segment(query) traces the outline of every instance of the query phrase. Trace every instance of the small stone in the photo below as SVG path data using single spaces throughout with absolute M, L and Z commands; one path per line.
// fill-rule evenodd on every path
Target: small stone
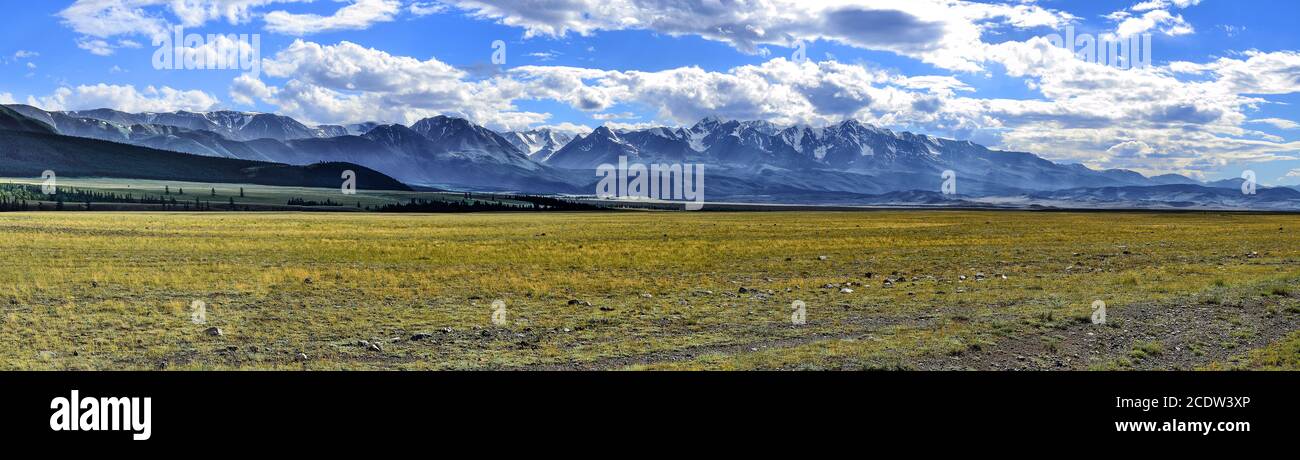
M 308 356 L 304 353 L 301 353 L 301 352 L 296 354 L 295 359 L 298 361 L 304 361 L 308 360 Z
M 205 334 L 216 337 L 220 337 L 224 335 L 223 330 L 218 327 L 210 327 L 204 331 Z
M 751 290 L 748 288 L 743 286 L 738 288 L 738 293 L 745 294 L 743 293 L 747 293 Z
M 820 256 L 818 256 L 818 260 L 823 261 L 828 260 L 828 256 L 822 255 Z
M 967 279 L 968 278 L 964 275 L 959 275 L 958 279 L 963 281 Z
M 304 279 L 303 283 L 309 285 L 313 284 L 313 279 L 310 277 L 308 277 Z
M 610 312 L 615 310 L 613 307 L 603 306 L 599 308 L 599 310 L 605 312 Z
M 645 293 L 641 294 L 642 299 L 643 298 L 653 298 L 654 296 L 652 294 L 648 293 Z
M 855 292 L 852 289 L 848 288 L 842 288 L 839 293 L 843 293 L 847 294 Z
M 424 333 L 416 333 L 410 337 L 411 342 L 412 341 L 418 341 L 430 338 L 432 334 Z

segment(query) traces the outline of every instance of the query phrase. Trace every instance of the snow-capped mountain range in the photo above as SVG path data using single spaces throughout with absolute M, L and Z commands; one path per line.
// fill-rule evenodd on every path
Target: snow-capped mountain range
M 1231 208 L 1242 202 L 1222 193 L 1228 185 L 1206 184 L 1178 175 L 1147 177 L 1129 170 L 1094 170 L 1081 165 L 1053 163 L 1030 153 L 998 151 L 970 142 L 890 130 L 850 120 L 823 127 L 777 125 L 767 122 L 707 118 L 689 127 L 620 130 L 602 126 L 579 136 L 548 129 L 498 133 L 460 118 L 441 116 L 423 119 L 409 126 L 373 123 L 311 127 L 282 115 L 225 111 L 136 114 L 105 109 L 53 113 L 25 105 L 9 105 L 15 112 L 54 127 L 60 134 L 104 140 L 201 155 L 302 165 L 324 162 L 349 162 L 367 166 L 409 184 L 457 189 L 592 194 L 596 180 L 592 170 L 602 164 L 617 164 L 620 156 L 633 163 L 687 163 L 708 165 L 707 195 L 710 200 L 792 203 L 868 204 L 881 198 L 910 196 L 926 202 L 940 200 L 941 172 L 955 171 L 961 199 L 1003 203 L 1079 203 L 1092 208 L 1103 202 L 1134 202 L 1124 197 L 1145 197 L 1137 203 L 1176 201 L 1175 208 L 1202 201 Z M 1274 191 L 1260 201 L 1282 200 L 1287 207 L 1298 197 Z
M 512 145 L 536 162 L 543 163 L 547 162 L 551 156 L 572 141 L 575 135 L 546 128 L 524 131 L 508 132 L 502 134 Z

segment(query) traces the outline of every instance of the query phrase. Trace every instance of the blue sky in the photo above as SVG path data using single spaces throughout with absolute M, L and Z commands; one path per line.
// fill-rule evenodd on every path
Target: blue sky
M 971 140 L 999 148 L 1030 151 L 1057 161 L 1133 169 L 1149 174 L 1176 172 L 1204 179 L 1236 177 L 1245 169 L 1255 170 L 1264 184 L 1300 182 L 1300 48 L 1292 20 L 1300 15 L 1300 2 L 1206 0 L 971 2 L 952 0 L 698 0 L 694 1 L 286 0 L 87 0 L 12 3 L 0 19 L 0 100 L 62 111 L 103 107 L 132 111 L 235 109 L 284 113 L 309 123 L 408 122 L 436 114 L 458 115 L 499 130 L 549 126 L 581 132 L 599 126 L 689 125 L 704 115 L 818 125 L 853 118 L 895 129 Z M 263 69 L 257 76 L 234 70 L 162 70 L 154 68 L 152 38 L 178 24 L 197 34 L 259 34 Z M 1069 27 L 1094 37 L 1151 35 L 1151 69 L 1118 69 L 1045 50 L 1043 37 Z M 505 65 L 493 65 L 493 41 L 506 42 Z M 805 44 L 807 62 L 794 59 L 797 42 Z

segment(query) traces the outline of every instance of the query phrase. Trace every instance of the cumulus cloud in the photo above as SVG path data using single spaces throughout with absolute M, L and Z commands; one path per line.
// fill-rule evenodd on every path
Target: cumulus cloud
M 266 14 L 264 18 L 268 31 L 289 35 L 300 36 L 311 34 L 343 30 L 360 30 L 368 28 L 375 23 L 392 21 L 401 10 L 402 4 L 397 0 L 353 0 L 352 3 L 338 10 L 330 16 L 311 14 L 295 14 L 284 11 L 274 11 Z
M 646 30 L 675 36 L 692 35 L 727 43 L 744 52 L 760 55 L 763 45 L 791 47 L 798 41 L 826 40 L 860 48 L 887 51 L 915 58 L 943 68 L 959 70 L 979 70 L 984 43 L 980 39 L 985 30 L 1000 27 L 1028 28 L 1060 26 L 1072 19 L 1070 14 L 1024 2 L 1017 4 L 1000 4 L 946 0 L 828 0 L 815 2 L 799 0 L 748 0 L 683 2 L 671 0 L 570 0 L 559 2 L 547 0 L 444 0 L 475 17 L 523 28 L 528 36 L 561 36 L 571 33 L 586 35 L 599 31 L 622 30 Z
M 169 112 L 181 110 L 192 111 L 205 111 L 214 109 L 220 102 L 216 97 L 202 91 L 194 90 L 179 90 L 164 86 L 160 87 L 149 86 L 140 91 L 131 85 L 110 85 L 102 84 L 57 88 L 52 95 L 41 97 L 29 97 L 27 103 L 48 110 L 80 110 L 102 108 L 110 108 L 131 112 Z
M 127 36 L 138 36 L 150 39 L 168 34 L 173 25 L 196 27 L 213 20 L 224 19 L 233 25 L 250 21 L 254 8 L 275 3 L 303 1 L 299 0 L 87 0 L 78 0 L 71 5 L 57 13 L 63 24 L 81 36 L 76 40 L 79 47 L 97 55 L 105 56 L 113 54 L 117 47 L 140 47 L 139 41 L 125 39 L 110 41 L 112 37 Z M 164 15 L 164 11 L 171 12 L 171 19 Z
M 1170 0 L 1148 0 L 1136 4 L 1127 9 L 1110 13 L 1106 17 L 1117 23 L 1115 33 L 1118 37 L 1123 38 L 1155 31 L 1169 36 L 1186 35 L 1196 32 L 1194 27 L 1183 18 L 1181 14 L 1171 13 L 1171 7 L 1184 8 L 1198 4 L 1200 0 L 1172 0 L 1172 5 Z
M 15 99 L 12 94 L 7 92 L 2 92 L 4 93 L 0 93 L 0 104 L 13 104 L 17 103 Z
M 518 111 L 513 102 L 522 97 L 522 84 L 499 75 L 490 79 L 474 80 L 467 72 L 433 58 L 423 60 L 396 55 L 344 41 L 332 46 L 297 40 L 289 46 L 263 61 L 266 76 L 287 80 L 275 89 L 253 78 L 241 78 L 232 85 L 232 99 L 241 103 L 257 100 L 273 105 L 287 114 L 318 123 L 339 123 L 369 120 L 409 123 L 430 116 L 442 114 L 459 116 L 499 129 L 522 128 L 547 121 L 549 114 Z
M 328 31 L 365 29 L 376 23 L 393 20 L 403 7 L 401 0 L 350 0 L 330 15 L 299 14 L 278 10 L 263 13 L 260 10 L 276 5 L 311 2 L 313 0 L 78 0 L 57 14 L 63 24 L 78 34 L 78 46 L 97 55 L 110 55 L 116 47 L 140 47 L 139 41 L 124 39 L 114 41 L 109 39 L 122 36 L 136 36 L 150 39 L 168 34 L 173 26 L 198 27 L 213 21 L 224 21 L 232 25 L 249 23 L 256 17 L 262 17 L 267 31 L 298 36 Z M 436 3 L 418 2 L 409 6 L 413 14 L 421 15 L 433 13 Z

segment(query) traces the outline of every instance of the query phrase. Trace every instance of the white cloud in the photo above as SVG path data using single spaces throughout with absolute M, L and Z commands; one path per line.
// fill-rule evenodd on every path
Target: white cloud
M 238 77 L 233 81 L 229 90 L 232 99 L 237 103 L 248 106 L 252 106 L 256 104 L 258 100 L 272 100 L 279 89 L 268 85 L 258 79 L 246 74 Z
M 14 59 L 23 59 L 39 57 L 40 53 L 32 51 L 23 50 L 19 50 L 14 53 Z
M 114 49 L 107 41 L 99 39 L 84 39 L 82 40 L 78 40 L 77 45 L 80 48 L 98 56 L 107 56 L 112 55 L 115 51 Z
M 568 134 L 571 135 L 584 135 L 589 133 L 594 130 L 592 127 L 585 125 L 566 122 L 565 123 L 537 126 L 538 129 L 549 129 L 555 132 Z
M 684 2 L 669 0 L 572 0 L 560 2 L 548 0 L 445 0 L 476 17 L 524 28 L 527 36 L 561 36 L 570 33 L 585 35 L 608 30 L 647 30 L 675 36 L 692 35 L 727 43 L 747 53 L 759 54 L 763 44 L 790 47 L 798 41 L 826 40 L 860 48 L 887 51 L 915 58 L 943 68 L 967 71 L 979 70 L 984 46 L 980 36 L 987 30 L 999 27 L 1029 28 L 1061 26 L 1074 16 L 1028 3 L 1009 5 L 947 0 L 748 0 Z
M 273 11 L 266 14 L 264 18 L 268 31 L 297 36 L 343 30 L 364 30 L 376 23 L 392 21 L 401 10 L 402 3 L 397 0 L 353 0 L 352 3 L 338 10 L 332 16 L 324 16 L 313 14 L 294 14 L 283 11 Z
M 1180 15 L 1171 12 L 1171 6 L 1179 8 L 1185 8 L 1199 4 L 1200 0 L 1146 0 L 1133 5 L 1127 11 L 1123 10 L 1112 12 L 1104 17 L 1118 23 L 1115 33 L 1118 37 L 1125 38 L 1139 34 L 1148 33 L 1154 30 L 1169 36 L 1187 35 L 1195 32 L 1195 28 Z
M 1275 118 L 1265 118 L 1261 119 L 1248 120 L 1251 123 L 1267 124 L 1279 129 L 1290 130 L 1300 129 L 1300 123 L 1290 120 Z
M 57 88 L 52 95 L 41 97 L 28 97 L 28 104 L 48 110 L 80 110 L 102 108 L 110 108 L 131 112 L 170 112 L 179 110 L 194 111 L 210 111 L 220 103 L 218 99 L 202 91 L 194 90 L 179 90 L 164 86 L 160 87 L 149 86 L 140 91 L 130 85 L 110 85 L 102 84 Z
M 1122 19 L 1117 26 L 1115 33 L 1118 37 L 1125 38 L 1154 30 L 1169 36 L 1187 35 L 1195 32 L 1195 28 L 1180 15 L 1171 13 L 1166 10 L 1158 9 L 1145 12 L 1141 15 L 1129 16 Z
M 522 97 L 522 84 L 500 76 L 485 80 L 471 80 L 468 73 L 435 59 L 421 60 L 392 54 L 344 41 L 333 46 L 298 40 L 264 61 L 264 72 L 268 77 L 286 79 L 277 89 L 250 79 L 238 80 L 232 87 L 232 98 L 241 104 L 256 99 L 275 106 L 286 114 L 317 123 L 339 123 L 369 120 L 409 123 L 427 117 L 442 114 L 460 116 L 497 129 L 511 130 L 545 122 L 550 115 L 519 111 L 512 103 Z
M 424 16 L 443 13 L 450 9 L 448 5 L 437 1 L 417 1 L 412 3 L 408 6 L 408 10 L 415 16 Z
M 245 24 L 260 16 L 266 21 L 266 30 L 273 32 L 300 35 L 324 31 L 364 29 L 377 22 L 390 21 L 401 9 L 401 0 L 353 0 L 330 15 L 296 14 L 281 10 L 262 14 L 256 10 L 277 4 L 308 3 L 314 0 L 78 0 L 57 14 L 63 24 L 78 34 L 78 46 L 98 55 L 109 55 L 118 47 L 137 48 L 142 46 L 140 41 L 127 39 L 111 41 L 112 37 L 127 36 L 142 37 L 149 40 L 170 33 L 172 26 L 198 27 L 213 21 L 224 21 L 232 25 Z M 420 12 L 432 7 L 425 5 Z M 412 5 L 412 13 L 418 10 Z
M 5 92 L 0 94 L 0 104 L 13 104 L 17 103 L 12 94 Z

